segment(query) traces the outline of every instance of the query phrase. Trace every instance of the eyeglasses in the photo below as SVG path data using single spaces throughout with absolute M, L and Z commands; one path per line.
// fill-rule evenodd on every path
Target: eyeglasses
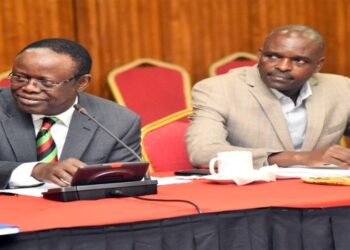
M 21 86 L 23 86 L 27 84 L 32 80 L 34 82 L 38 85 L 40 89 L 44 89 L 44 90 L 48 89 L 52 89 L 56 87 L 69 82 L 81 76 L 79 75 L 77 75 L 70 78 L 66 80 L 62 81 L 56 81 L 44 79 L 39 79 L 31 77 L 18 75 L 16 73 L 12 72 L 11 72 L 8 77 L 11 83 L 11 84 Z

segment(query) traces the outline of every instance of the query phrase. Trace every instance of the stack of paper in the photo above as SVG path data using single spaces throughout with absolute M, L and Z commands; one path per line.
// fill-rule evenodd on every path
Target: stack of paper
M 350 169 L 342 169 L 336 166 L 332 165 L 328 165 L 317 167 L 312 167 L 308 166 L 298 165 L 287 167 L 278 167 L 277 165 L 274 165 L 270 166 L 262 167 L 263 170 L 276 174 L 276 178 L 280 179 L 293 178 L 317 177 L 328 177 L 333 176 L 331 177 L 346 176 L 350 176 Z
M 5 235 L 18 233 L 20 231 L 19 227 L 18 227 L 14 225 L 4 224 L 0 224 L 0 235 Z

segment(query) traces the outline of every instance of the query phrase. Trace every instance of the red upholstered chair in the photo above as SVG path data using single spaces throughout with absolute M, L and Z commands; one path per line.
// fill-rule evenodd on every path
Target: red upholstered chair
M 253 54 L 245 52 L 237 52 L 223 58 L 217 61 L 210 66 L 209 71 L 209 75 L 211 76 L 218 75 L 226 73 L 231 69 L 244 66 L 251 66 L 257 63 L 257 56 Z
M 108 76 L 108 82 L 114 97 L 118 103 L 131 109 L 141 115 L 142 119 L 142 126 L 184 109 L 190 108 L 191 93 L 191 85 L 188 72 L 179 66 L 153 59 L 144 58 L 136 60 L 121 67 L 116 68 L 111 71 Z
M 185 142 L 185 134 L 189 123 L 188 116 L 192 111 L 192 109 L 186 109 L 154 122 L 142 128 L 142 155 L 144 160 L 150 162 L 150 172 L 154 171 L 158 172 L 165 171 L 172 171 L 184 169 L 191 169 L 192 165 L 190 164 Z
M 8 78 L 9 73 L 10 75 L 11 70 L 9 70 L 7 71 L 1 72 L 0 75 L 0 87 L 6 87 L 10 86 L 10 82 Z

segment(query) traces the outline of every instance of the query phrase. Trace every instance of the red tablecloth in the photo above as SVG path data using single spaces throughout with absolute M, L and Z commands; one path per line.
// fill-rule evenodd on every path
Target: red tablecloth
M 28 196 L 10 196 L 0 195 L 0 223 L 6 223 L 19 225 L 22 232 L 59 228 L 106 225 L 111 224 L 125 223 L 161 219 L 196 214 L 196 210 L 191 205 L 184 203 L 178 203 L 143 201 L 132 198 L 114 198 L 89 201 L 59 202 Z M 158 194 L 143 197 L 165 199 L 182 199 L 191 201 L 198 205 L 204 213 L 257 208 L 270 207 L 317 208 L 323 207 L 350 206 L 350 186 L 335 186 L 307 184 L 296 179 L 294 180 L 281 180 L 269 183 L 255 183 L 243 186 L 239 186 L 232 184 L 218 184 L 203 180 L 196 180 L 191 183 L 158 186 Z

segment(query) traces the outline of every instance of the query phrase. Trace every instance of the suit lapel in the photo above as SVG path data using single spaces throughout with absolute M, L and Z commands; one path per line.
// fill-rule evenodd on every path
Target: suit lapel
M 284 146 L 286 150 L 294 150 L 294 146 L 289 133 L 288 126 L 283 113 L 280 103 L 276 97 L 266 85 L 262 81 L 258 73 L 257 67 L 253 67 L 246 70 L 252 71 L 247 73 L 247 84 L 251 87 L 250 90 L 260 104 L 262 109 L 269 120 L 282 145 Z
M 81 114 L 76 111 L 74 111 L 72 119 L 69 128 L 65 143 L 61 154 L 60 159 L 65 159 L 71 157 L 75 158 L 80 159 L 85 151 L 96 131 L 97 125 L 91 121 L 85 116 Z M 84 107 L 89 111 L 89 104 L 86 99 L 86 95 L 85 97 L 82 93 L 79 97 L 79 104 Z
M 326 108 L 324 104 L 324 92 L 321 87 L 320 89 L 315 78 L 311 78 L 309 82 L 312 89 L 312 94 L 306 101 L 306 108 L 308 120 L 307 123 L 307 128 L 305 134 L 304 143 L 301 150 L 308 150 L 313 149 L 317 142 L 321 134 L 324 124 Z
M 18 162 L 27 162 L 36 161 L 37 157 L 36 150 L 36 145 L 35 132 L 32 120 L 31 115 L 22 112 L 17 107 L 10 92 L 6 93 L 3 91 L 0 101 L 5 105 L 5 115 L 0 119 L 8 141 L 10 144 L 14 152 Z M 97 129 L 97 125 L 92 122 L 86 117 L 75 111 L 72 118 L 62 153 L 60 158 L 63 159 L 70 157 L 74 157 L 80 159 L 90 142 Z M 86 95 L 82 94 L 79 97 L 79 103 L 89 111 L 90 106 Z
M 14 151 L 16 158 L 18 162 L 25 162 L 36 161 L 37 157 L 36 150 L 36 146 L 35 133 L 31 115 L 24 113 L 17 109 L 17 107 L 13 101 L 14 100 L 9 100 L 6 110 L 8 117 L 2 120 L 1 122 L 9 143 Z

